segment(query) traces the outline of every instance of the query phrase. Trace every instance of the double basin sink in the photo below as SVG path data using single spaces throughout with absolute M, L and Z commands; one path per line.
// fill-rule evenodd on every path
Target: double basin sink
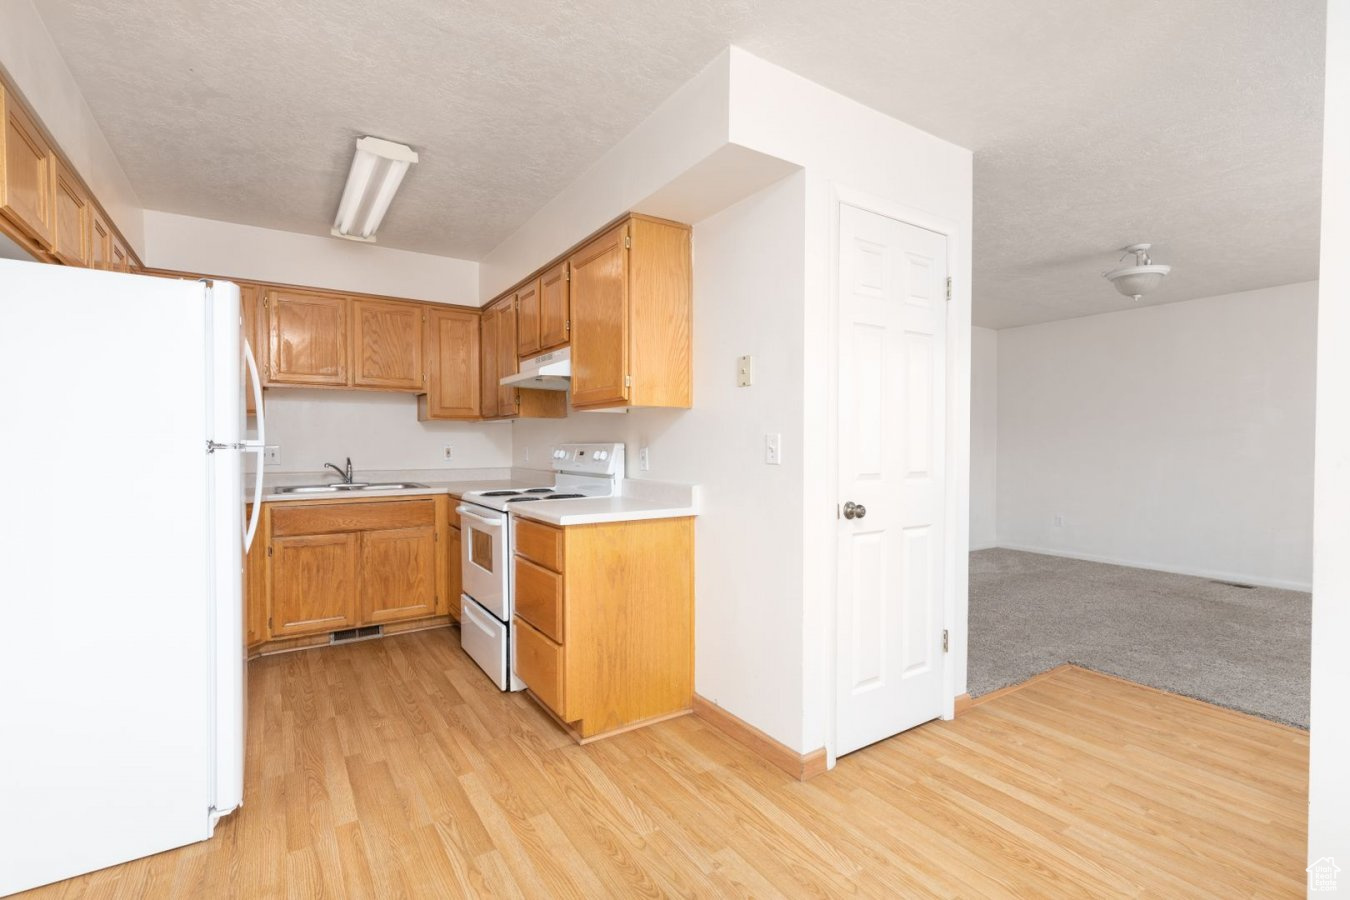
M 286 486 L 275 487 L 274 493 L 281 494 L 332 494 L 352 492 L 383 490 L 418 489 L 428 487 L 424 484 L 407 482 L 375 483 L 356 482 L 352 483 L 334 483 Z

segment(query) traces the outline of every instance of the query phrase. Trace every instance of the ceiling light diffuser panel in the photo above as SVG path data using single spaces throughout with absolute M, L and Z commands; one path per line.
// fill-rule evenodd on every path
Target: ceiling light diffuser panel
M 410 146 L 367 136 L 356 140 L 356 150 L 331 232 L 334 236 L 365 242 L 375 242 L 375 234 L 410 166 L 418 161 L 418 155 Z

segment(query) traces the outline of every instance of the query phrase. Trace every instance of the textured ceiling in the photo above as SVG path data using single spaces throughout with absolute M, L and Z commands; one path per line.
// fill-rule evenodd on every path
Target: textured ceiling
M 1151 239 L 1156 261 L 1174 264 L 1173 274 L 1144 302 L 1162 302 L 1316 278 L 1324 2 L 1320 0 L 1023 0 L 1014 4 L 981 0 L 683 0 L 455 2 L 451 0 L 293 0 L 286 2 L 179 0 L 35 0 L 143 202 L 153 209 L 326 235 L 358 134 L 410 142 L 421 154 L 378 235 L 382 245 L 477 259 L 511 232 L 730 42 L 975 152 L 975 322 L 999 328 L 1132 306 L 1100 278 L 1125 243 Z

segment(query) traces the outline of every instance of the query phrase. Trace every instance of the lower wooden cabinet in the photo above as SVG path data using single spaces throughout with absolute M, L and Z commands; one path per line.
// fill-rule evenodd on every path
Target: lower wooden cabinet
M 462 591 L 462 566 L 461 549 L 462 533 L 460 527 L 451 527 L 447 530 L 449 534 L 447 559 L 449 575 L 449 585 L 447 593 L 447 612 L 454 621 L 458 622 L 460 618 L 460 607 Z
M 452 544 L 448 495 L 399 499 L 293 501 L 265 504 L 258 537 L 246 561 L 246 633 L 250 648 L 361 626 L 400 623 L 447 615 L 454 608 L 449 600 L 453 562 L 446 545 Z
M 513 516 L 516 614 L 514 619 L 515 671 L 535 698 L 570 728 L 575 738 L 586 740 L 679 714 L 691 708 L 693 687 L 693 518 L 683 518 L 556 527 Z

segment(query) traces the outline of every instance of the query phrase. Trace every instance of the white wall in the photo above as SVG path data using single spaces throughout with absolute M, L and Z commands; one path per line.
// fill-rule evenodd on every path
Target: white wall
M 140 202 L 34 5 L 28 0 L 0 0 L 0 63 L 36 112 L 44 125 L 134 250 L 144 259 L 145 246 Z
M 191 272 L 473 306 L 478 306 L 478 264 L 472 261 L 400 250 L 335 238 L 275 230 L 151 210 L 145 210 L 146 266 Z
M 266 393 L 267 444 L 280 446 L 281 463 L 268 469 L 279 472 L 315 472 L 327 462 L 341 463 L 349 455 L 358 470 L 487 468 L 511 466 L 511 425 L 503 423 L 418 422 L 415 396 L 389 393 L 306 389 L 272 389 Z M 453 446 L 453 459 L 444 460 L 444 447 Z
M 1344 387 L 1350 383 L 1350 254 L 1345 251 L 1350 245 L 1350 2 L 1330 0 L 1328 7 L 1324 132 L 1318 345 L 1316 442 L 1315 561 L 1312 616 L 1310 803 L 1308 861 L 1328 856 L 1339 860 L 1341 891 L 1350 885 L 1350 767 L 1350 701 L 1346 700 L 1350 679 L 1350 518 L 1350 409 Z
M 994 547 L 998 543 L 996 514 L 997 506 L 998 449 L 997 440 L 998 418 L 998 331 L 976 326 L 972 328 L 971 357 L 970 492 L 970 546 L 972 550 Z
M 998 541 L 1001 546 L 1299 589 L 1310 585 L 1316 283 L 1303 283 L 1004 330 L 998 333 Z
M 696 524 L 696 691 L 732 711 L 753 711 L 755 725 L 775 735 L 795 735 L 801 729 L 801 668 L 794 649 L 801 646 L 803 587 L 798 569 L 791 564 L 799 552 L 802 484 L 800 379 L 804 177 L 800 171 L 694 226 L 694 407 L 690 410 L 637 410 L 625 415 L 573 412 L 566 421 L 518 421 L 514 426 L 514 461 L 517 466 L 541 466 L 552 444 L 566 440 L 622 440 L 628 447 L 627 466 L 631 477 L 702 484 L 704 506 Z M 763 463 L 764 433 L 782 432 L 786 451 L 782 466 Z M 736 387 L 736 359 L 745 353 L 755 356 L 755 384 L 746 388 Z M 649 446 L 651 471 L 637 471 L 638 447 Z

